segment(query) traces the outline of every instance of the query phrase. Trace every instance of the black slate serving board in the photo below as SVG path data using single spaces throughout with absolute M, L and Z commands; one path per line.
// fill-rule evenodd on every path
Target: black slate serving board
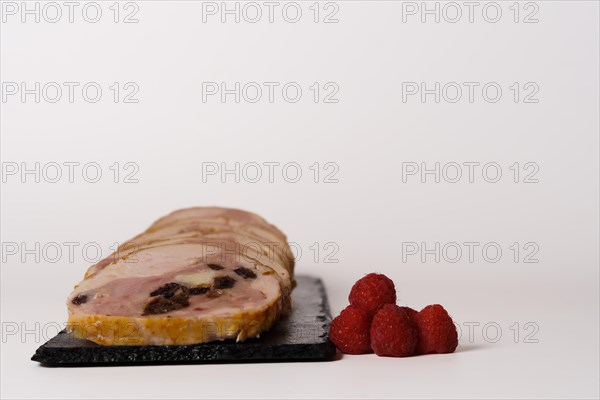
M 334 359 L 336 352 L 335 347 L 328 338 L 328 330 L 331 318 L 326 292 L 322 281 L 318 278 L 307 276 L 299 276 L 295 278 L 298 284 L 292 293 L 293 310 L 290 316 L 281 320 L 270 330 L 257 339 L 249 339 L 239 344 L 232 340 L 194 345 L 148 346 L 103 346 L 86 340 L 74 338 L 63 331 L 40 347 L 31 359 L 47 366 L 104 366 L 127 365 L 194 364 L 237 362 L 277 362 L 306 361 L 328 361 Z

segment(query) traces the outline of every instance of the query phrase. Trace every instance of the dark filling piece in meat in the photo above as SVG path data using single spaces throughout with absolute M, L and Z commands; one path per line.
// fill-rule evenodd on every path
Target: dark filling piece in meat
M 223 270 L 224 268 L 223 266 L 216 264 L 207 264 L 207 266 L 211 269 L 216 271 Z
M 84 294 L 80 294 L 73 298 L 72 300 L 72 304 L 79 305 L 87 302 L 88 298 L 88 296 Z
M 248 268 L 244 267 L 238 267 L 234 269 L 234 272 L 245 279 L 256 279 L 256 275 L 253 271 Z
M 188 293 L 191 295 L 202 295 L 208 293 L 210 289 L 209 287 L 192 287 L 191 289 L 190 287 Z
M 150 293 L 151 300 L 146 305 L 142 315 L 159 314 L 165 313 L 183 308 L 189 306 L 189 297 L 195 295 L 202 295 L 206 294 L 210 298 L 219 297 L 222 293 L 221 289 L 225 289 L 232 288 L 235 284 L 236 280 L 228 276 L 216 277 L 212 288 L 206 286 L 192 287 L 188 287 L 175 282 L 171 282 L 167 283 Z M 79 296 L 72 301 L 76 304 L 75 301 Z M 84 303 L 88 296 L 85 296 Z
M 150 293 L 150 297 L 159 296 L 159 295 L 168 298 L 172 297 L 178 290 L 185 291 L 188 289 L 184 286 L 174 282 L 170 282 L 162 286 Z
M 156 297 L 149 302 L 147 304 L 144 309 L 144 313 L 142 315 L 156 314 L 160 314 L 179 309 L 189 306 L 189 296 L 185 293 L 182 292 L 169 298 L 161 297 L 163 296 Z
M 231 288 L 235 285 L 236 281 L 232 278 L 228 276 L 222 276 L 220 277 L 216 277 L 214 281 L 213 287 L 216 289 L 226 289 Z

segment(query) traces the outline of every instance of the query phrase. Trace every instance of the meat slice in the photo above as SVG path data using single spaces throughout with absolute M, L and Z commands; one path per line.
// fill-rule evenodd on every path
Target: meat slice
M 68 329 L 74 336 L 87 339 L 103 345 L 160 345 L 201 343 L 215 340 L 234 339 L 242 341 L 250 337 L 257 337 L 291 309 L 290 297 L 293 284 L 293 260 L 282 251 L 273 248 L 255 237 L 247 227 L 246 222 L 261 224 L 261 228 L 279 237 L 280 233 L 252 213 L 240 219 L 240 209 L 231 214 L 222 208 L 221 215 L 239 219 L 235 229 L 226 228 L 231 225 L 213 226 L 220 229 L 203 235 L 200 230 L 189 236 L 178 234 L 157 236 L 147 240 L 141 235 L 132 240 L 136 245 L 116 253 L 118 257 L 108 258 L 89 268 L 84 280 L 77 285 L 67 300 L 69 316 Z M 205 215 L 211 221 L 218 209 L 212 208 L 205 214 L 196 209 L 187 209 L 185 218 L 161 218 L 161 231 L 191 219 L 201 229 Z M 284 240 L 285 251 L 289 252 L 289 247 Z M 192 216 L 190 210 L 196 210 Z

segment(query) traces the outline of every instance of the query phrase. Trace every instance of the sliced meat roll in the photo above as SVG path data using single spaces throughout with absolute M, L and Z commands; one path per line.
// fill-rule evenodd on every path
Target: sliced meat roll
M 105 345 L 162 345 L 203 343 L 216 340 L 233 339 L 241 341 L 251 337 L 257 337 L 290 311 L 294 264 L 288 244 L 281 232 L 256 215 L 238 210 L 211 208 L 196 208 L 179 211 L 162 218 L 145 233 L 134 238 L 112 255 L 89 268 L 83 281 L 78 284 L 67 300 L 69 316 L 68 329 L 74 336 Z M 191 226 L 195 229 L 182 231 L 178 228 Z M 214 218 L 222 218 L 221 223 L 215 223 Z M 164 234 L 153 235 L 157 230 Z

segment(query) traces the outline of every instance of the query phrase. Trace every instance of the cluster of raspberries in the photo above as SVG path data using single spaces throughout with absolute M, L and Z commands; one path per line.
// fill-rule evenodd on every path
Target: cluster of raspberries
M 329 336 L 339 350 L 347 354 L 363 354 L 373 352 L 379 356 L 403 357 L 434 353 L 452 353 L 458 345 L 457 330 L 450 316 L 442 306 L 437 304 L 427 306 L 419 312 L 408 307 L 396 306 L 396 292 L 394 282 L 382 274 L 371 273 L 357 281 L 352 288 L 349 297 L 350 304 L 332 321 Z

